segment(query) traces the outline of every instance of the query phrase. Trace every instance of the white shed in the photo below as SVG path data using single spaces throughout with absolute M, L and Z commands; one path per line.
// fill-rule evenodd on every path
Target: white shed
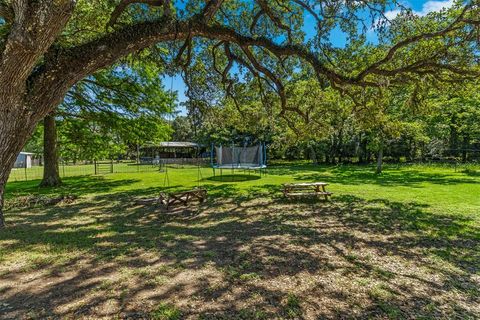
M 18 155 L 14 165 L 14 168 L 31 168 L 32 164 L 32 158 L 34 154 L 35 153 L 24 152 L 20 152 L 19 155 Z

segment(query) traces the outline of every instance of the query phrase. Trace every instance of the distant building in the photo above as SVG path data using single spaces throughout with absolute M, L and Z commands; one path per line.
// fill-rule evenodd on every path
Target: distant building
M 31 168 L 32 166 L 32 159 L 34 155 L 34 153 L 24 152 L 20 152 L 19 155 L 18 155 L 14 165 L 14 168 Z
M 201 146 L 199 144 L 192 142 L 185 142 L 170 141 L 166 142 L 161 142 L 154 144 L 150 144 L 140 147 L 140 150 L 143 156 L 141 160 L 150 161 L 154 159 L 191 158 L 195 158 L 198 156 L 199 150 Z
M 193 142 L 187 142 L 170 141 L 166 142 L 161 142 L 154 144 L 149 144 L 139 147 L 139 159 L 141 164 L 157 163 L 178 164 L 195 164 L 200 160 L 198 160 L 201 153 L 202 146 Z

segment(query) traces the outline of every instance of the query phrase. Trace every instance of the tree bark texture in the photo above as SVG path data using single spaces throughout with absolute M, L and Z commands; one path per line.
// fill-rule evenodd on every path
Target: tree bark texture
M 16 160 L 17 156 L 23 147 L 29 137 L 35 126 L 34 122 L 24 115 L 23 110 L 12 108 L 10 109 L 1 109 L 0 116 L 0 228 L 5 225 L 3 214 L 4 194 L 5 187 L 12 168 Z
M 43 178 L 39 186 L 46 187 L 52 187 L 57 186 L 61 184 L 61 179 L 59 173 L 58 159 L 57 140 L 57 132 L 55 118 L 55 113 L 50 113 L 43 119 L 44 125 L 44 149 L 43 153 L 44 157 L 44 165 Z

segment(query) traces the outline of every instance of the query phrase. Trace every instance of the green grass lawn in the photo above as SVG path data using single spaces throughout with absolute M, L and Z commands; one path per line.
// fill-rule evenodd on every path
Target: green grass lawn
M 387 165 L 383 174 L 375 175 L 371 166 L 320 166 L 286 163 L 271 166 L 266 176 L 238 172 L 233 176 L 225 169 L 222 180 L 208 168 L 168 168 L 168 185 L 163 172 L 116 173 L 99 176 L 66 177 L 62 188 L 38 189 L 38 181 L 9 182 L 6 195 L 8 228 L 0 233 L 0 292 L 3 297 L 0 307 L 0 317 L 11 318 L 112 318 L 141 317 L 159 319 L 247 319 L 390 318 L 394 319 L 415 318 L 431 319 L 448 318 L 474 319 L 480 316 L 480 167 L 460 168 L 418 165 Z M 159 192 L 190 189 L 198 186 L 208 189 L 209 199 L 205 204 L 174 208 L 169 212 L 155 205 L 137 204 L 136 199 L 154 196 Z M 309 200 L 288 201 L 281 196 L 282 182 L 323 181 L 329 183 L 328 190 L 334 193 L 331 202 Z M 70 193 L 80 197 L 74 202 L 51 206 L 15 207 L 19 198 L 33 194 L 51 196 Z
M 369 200 L 376 199 L 385 199 L 398 202 L 414 202 L 424 205 L 428 211 L 449 214 L 467 215 L 475 219 L 479 217 L 480 199 L 480 170 L 460 168 L 456 170 L 452 167 L 417 165 L 387 165 L 382 175 L 376 175 L 372 167 L 362 166 L 315 166 L 303 164 L 284 164 L 270 167 L 266 176 L 259 177 L 258 173 L 252 174 L 237 171 L 232 175 L 231 170 L 224 170 L 222 178 L 218 173 L 214 178 L 212 169 L 186 166 L 182 168 L 168 167 L 168 174 L 154 170 L 147 172 L 118 173 L 94 176 L 70 177 L 65 178 L 65 185 L 59 188 L 49 189 L 41 189 L 37 187 L 39 180 L 24 182 L 10 182 L 7 187 L 7 199 L 18 195 L 34 193 L 49 194 L 71 193 L 83 196 L 122 192 L 130 192 L 134 194 L 152 194 L 161 190 L 179 191 L 200 186 L 207 188 L 214 197 L 247 197 L 262 194 L 269 196 L 279 195 L 282 182 L 324 181 L 330 184 L 328 188 L 338 196 L 353 196 Z M 71 169 L 72 175 L 83 172 L 82 165 L 75 169 Z

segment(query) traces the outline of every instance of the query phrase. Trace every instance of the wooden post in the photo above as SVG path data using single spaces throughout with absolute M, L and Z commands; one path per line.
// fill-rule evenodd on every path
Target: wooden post
M 27 174 L 27 157 L 25 154 L 24 167 L 25 177 L 25 181 L 28 181 Z

